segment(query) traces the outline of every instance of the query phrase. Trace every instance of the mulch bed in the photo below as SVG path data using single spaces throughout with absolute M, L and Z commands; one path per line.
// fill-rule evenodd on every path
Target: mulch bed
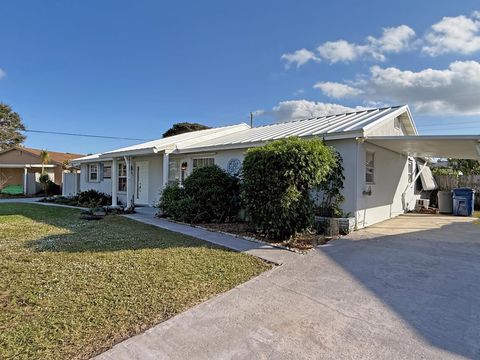
M 300 251 L 305 251 L 311 249 L 317 245 L 323 244 L 327 241 L 324 237 L 313 232 L 309 232 L 298 234 L 290 240 L 282 241 L 275 240 L 264 237 L 255 232 L 248 223 L 210 223 L 208 224 L 202 224 L 201 226 L 215 231 L 219 231 L 238 235 L 246 237 L 250 237 L 258 240 L 267 242 L 273 245 L 286 247 L 293 250 Z

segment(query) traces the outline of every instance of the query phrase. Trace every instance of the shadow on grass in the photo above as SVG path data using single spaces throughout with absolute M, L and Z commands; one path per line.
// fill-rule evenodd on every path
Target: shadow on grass
M 480 359 L 480 301 L 480 228 L 469 223 L 459 222 L 445 225 L 438 229 L 424 229 L 396 235 L 386 235 L 388 224 L 374 228 L 384 233 L 370 238 L 352 241 L 346 240 L 339 240 L 336 246 L 317 249 L 331 258 L 393 311 L 432 346 L 469 358 Z
M 111 215 L 107 216 L 101 220 L 91 221 L 80 219 L 80 211 L 76 209 L 46 206 L 35 204 L 3 204 L 0 208 L 0 216 L 21 215 L 39 224 L 44 224 L 56 227 L 57 234 L 44 236 L 39 229 L 37 239 L 24 242 L 25 246 L 40 252 L 66 252 L 70 253 L 85 252 L 105 252 L 148 249 L 191 248 L 215 248 L 227 251 L 231 250 L 185 235 L 177 233 L 150 225 L 140 223 L 136 221 L 119 216 Z

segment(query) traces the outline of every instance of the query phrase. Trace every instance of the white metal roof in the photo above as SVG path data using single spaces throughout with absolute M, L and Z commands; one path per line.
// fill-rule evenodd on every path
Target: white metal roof
M 363 136 L 365 130 L 374 126 L 388 119 L 407 113 L 410 120 L 410 128 L 412 133 L 416 133 L 416 130 L 411 119 L 407 105 L 400 106 L 367 110 L 319 117 L 274 124 L 246 129 L 242 131 L 234 132 L 228 135 L 208 140 L 185 146 L 178 146 L 179 152 L 187 152 L 194 149 L 196 151 L 203 149 L 201 148 L 209 149 L 221 147 L 248 147 L 255 143 L 263 143 L 267 141 L 294 136 L 306 137 L 313 136 L 323 136 L 326 138 L 337 138 Z
M 222 148 L 229 148 L 249 147 L 269 141 L 292 136 L 308 137 L 315 136 L 322 136 L 328 139 L 362 137 L 378 125 L 389 119 L 399 117 L 404 123 L 409 134 L 416 134 L 416 130 L 407 105 L 366 110 L 279 123 L 251 128 L 245 123 L 229 126 L 186 133 L 114 150 L 81 158 L 75 159 L 74 163 L 80 163 L 95 160 L 102 160 L 114 157 L 145 155 L 165 151 L 184 153 L 200 151 L 209 151 Z
M 365 141 L 373 144 L 396 152 L 415 157 L 453 158 L 480 160 L 480 135 L 447 135 L 425 136 L 419 135 L 417 136 L 379 136 L 367 137 Z

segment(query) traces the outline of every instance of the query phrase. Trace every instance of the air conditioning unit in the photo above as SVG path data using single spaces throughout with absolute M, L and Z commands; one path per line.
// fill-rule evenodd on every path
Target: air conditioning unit
M 423 208 L 428 209 L 429 207 L 430 200 L 428 199 L 417 199 L 416 202 L 415 210 L 418 211 L 422 209 Z

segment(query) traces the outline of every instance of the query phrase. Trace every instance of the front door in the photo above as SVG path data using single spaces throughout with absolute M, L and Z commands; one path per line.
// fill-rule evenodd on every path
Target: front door
M 148 205 L 148 175 L 149 165 L 148 161 L 143 161 L 139 162 L 136 162 L 136 178 L 135 199 L 135 203 L 142 205 Z

